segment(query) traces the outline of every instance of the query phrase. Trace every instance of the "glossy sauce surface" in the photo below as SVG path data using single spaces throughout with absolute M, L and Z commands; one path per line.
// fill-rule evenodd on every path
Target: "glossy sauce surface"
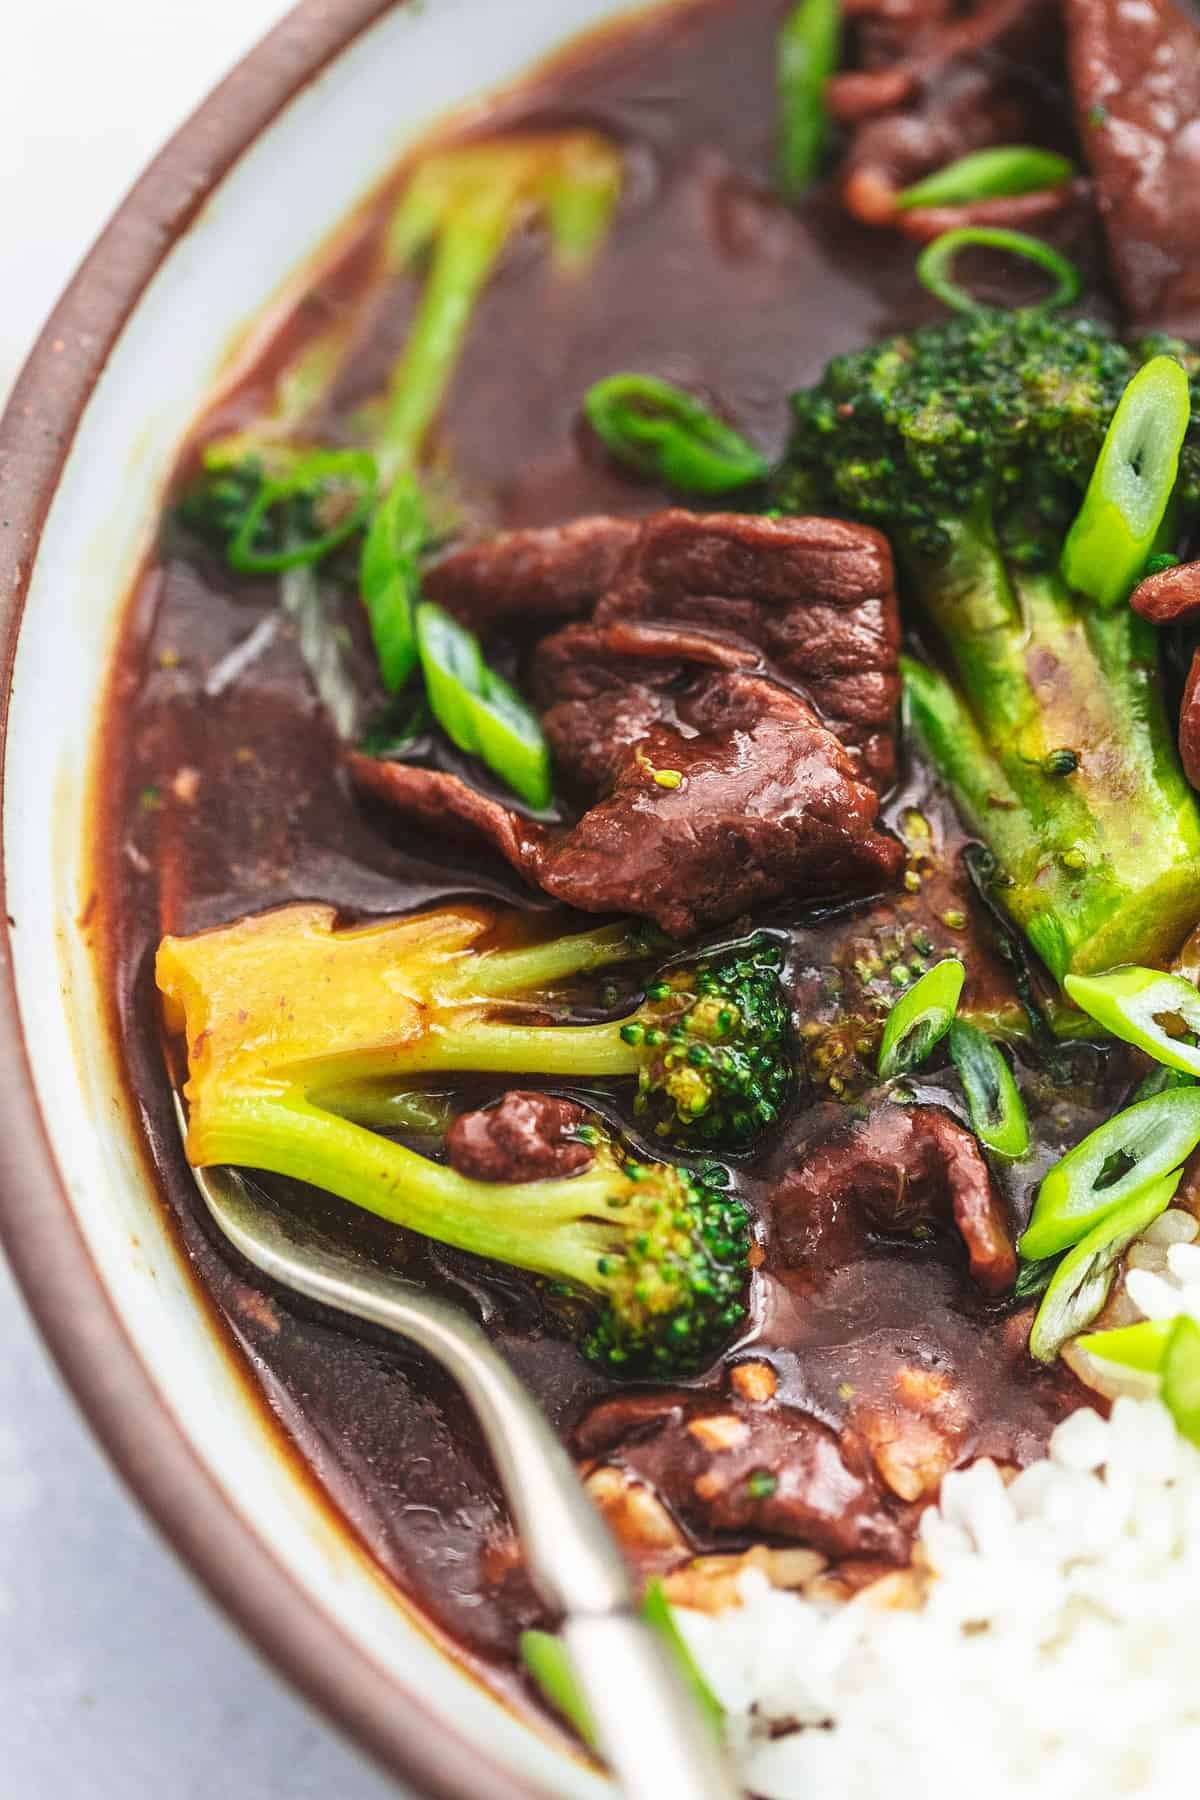
M 170 524 L 133 597 L 111 705 L 100 879 L 127 1070 L 183 1246 L 279 1419 L 348 1523 L 391 1576 L 469 1652 L 500 1673 L 539 1609 L 513 1562 L 494 1477 L 457 1393 L 423 1358 L 267 1292 L 212 1241 L 175 1137 L 160 1049 L 151 961 L 162 931 L 190 931 L 294 898 L 323 899 L 351 917 L 390 913 L 466 894 L 545 908 L 500 866 L 409 830 L 353 796 L 287 622 L 233 681 L 224 662 L 277 607 L 274 587 L 242 584 Z M 595 43 L 501 105 L 492 124 L 585 124 L 618 137 L 628 153 L 629 186 L 608 245 L 585 277 L 571 283 L 552 270 L 535 235 L 513 246 L 477 314 L 438 441 L 466 497 L 474 528 L 550 523 L 592 512 L 645 512 L 664 497 L 619 475 L 579 429 L 579 399 L 591 381 L 623 367 L 655 372 L 712 396 L 753 440 L 774 455 L 786 441 L 788 390 L 816 376 L 830 355 L 937 313 L 914 277 L 910 243 L 849 225 L 822 191 L 792 213 L 769 192 L 774 35 L 785 7 L 777 0 L 709 0 Z M 962 1447 L 966 1457 L 1003 1443 L 1033 1457 L 1074 1392 L 1068 1378 L 1041 1374 L 1018 1353 L 1029 1316 L 983 1303 L 953 1256 L 882 1241 L 847 1263 L 771 1273 L 769 1192 L 774 1178 L 853 1103 L 816 1084 L 773 1142 L 739 1164 L 737 1178 L 763 1218 L 769 1257 L 756 1289 L 753 1335 L 780 1375 L 780 1393 L 835 1426 L 877 1386 L 880 1405 L 897 1359 L 953 1362 L 984 1424 Z M 921 929 L 937 954 L 972 947 L 975 998 L 1007 1002 L 1012 994 L 954 858 L 959 833 L 920 766 L 909 761 L 884 818 L 906 841 L 920 890 L 818 922 L 776 911 L 769 922 L 786 931 L 798 1022 L 814 1052 L 836 1009 L 829 971 L 889 935 Z M 453 1294 L 483 1318 L 566 1434 L 611 1386 L 546 1326 L 531 1284 L 407 1239 L 316 1195 L 302 1196 L 337 1229 Z M 1110 1110 L 1129 1077 L 1077 1050 L 1066 1087 L 1032 1081 L 1037 1152 L 1004 1182 L 1019 1219 L 1053 1150 Z M 377 303 L 371 337 L 345 375 L 325 429 L 334 441 L 395 359 L 413 308 L 412 284 L 399 283 Z M 368 259 L 361 245 L 307 302 L 292 336 L 351 302 Z M 261 384 L 253 379 L 222 411 L 224 422 L 251 413 Z M 453 1097 L 462 1106 L 501 1089 L 479 1085 Z M 913 1094 L 962 1105 L 934 1082 Z

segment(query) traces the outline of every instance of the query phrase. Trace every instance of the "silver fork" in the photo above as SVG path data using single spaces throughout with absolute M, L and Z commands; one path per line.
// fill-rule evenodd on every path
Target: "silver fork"
M 741 1793 L 694 1699 L 660 1639 L 638 1614 L 629 1572 L 607 1527 L 587 1496 L 573 1464 L 531 1396 L 479 1327 L 456 1306 L 319 1235 L 316 1230 L 253 1190 L 238 1171 L 194 1168 L 195 1182 L 216 1227 L 242 1256 L 272 1280 L 318 1303 L 398 1334 L 423 1348 L 455 1379 L 474 1410 L 494 1461 L 534 1584 L 545 1605 L 562 1619 L 561 1633 L 605 1758 L 629 1800 L 737 1800 Z M 175 1096 L 182 1130 L 183 1106 Z

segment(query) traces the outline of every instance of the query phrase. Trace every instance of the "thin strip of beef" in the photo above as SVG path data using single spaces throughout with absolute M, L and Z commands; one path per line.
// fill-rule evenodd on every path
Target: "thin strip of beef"
M 1181 758 L 1185 772 L 1193 787 L 1200 789 L 1200 648 L 1193 655 L 1182 698 L 1180 716 L 1179 743 Z
M 1158 329 L 1194 338 L 1200 335 L 1200 28 L 1190 11 L 1170 0 L 1065 0 L 1068 57 L 1079 135 L 1093 173 L 1113 271 L 1129 324 L 1136 329 Z
M 804 700 L 758 675 L 707 675 L 675 701 L 679 725 L 654 724 L 630 747 L 608 796 L 590 808 L 544 860 L 538 879 L 554 897 L 592 912 L 629 911 L 655 919 L 670 934 L 684 938 L 707 925 L 726 922 L 784 894 L 825 899 L 888 885 L 896 876 L 902 854 L 898 845 L 873 829 L 878 805 L 873 790 L 857 780 L 847 754 Z
M 531 673 L 533 692 L 560 779 L 585 801 L 610 790 L 636 746 L 654 724 L 682 727 L 676 701 L 682 673 L 691 678 L 697 666 L 730 670 L 759 668 L 763 658 L 753 646 L 712 633 L 621 619 L 605 628 L 587 624 L 570 625 L 542 640 L 535 655 Z
M 429 597 L 479 631 L 502 618 L 562 620 L 584 615 L 611 586 L 621 562 L 639 534 L 638 521 L 598 515 L 553 528 L 512 530 L 450 553 L 425 572 L 422 586 Z
M 534 1091 L 509 1091 L 493 1106 L 462 1114 L 452 1124 L 446 1138 L 447 1159 L 456 1172 L 478 1181 L 516 1183 L 574 1175 L 592 1164 L 594 1152 L 574 1134 L 588 1120 L 584 1108 L 570 1101 Z
M 697 515 L 673 508 L 647 518 L 593 619 L 598 625 L 633 618 L 708 628 L 759 647 L 775 670 L 804 689 L 836 736 L 848 747 L 875 785 L 886 786 L 894 775 L 900 626 L 891 553 L 886 540 L 872 529 L 825 518 L 768 518 L 736 514 Z
M 868 1450 L 851 1432 L 842 1438 L 807 1411 L 772 1398 L 756 1404 L 733 1392 L 726 1400 L 703 1394 L 675 1392 L 616 1398 L 600 1404 L 584 1419 L 575 1436 L 577 1452 L 616 1464 L 646 1481 L 684 1523 L 704 1538 L 783 1538 L 803 1543 L 833 1557 L 866 1556 L 899 1563 L 908 1555 L 909 1529 L 902 1510 L 886 1500 Z
M 1153 624 L 1164 625 L 1194 621 L 1200 614 L 1200 562 L 1193 561 L 1170 567 L 1143 579 L 1133 591 L 1129 601 L 1134 610 Z
M 775 1233 L 772 1255 L 775 1266 L 800 1271 L 819 1285 L 824 1273 L 861 1253 L 871 1234 L 903 1234 L 953 1225 L 965 1245 L 974 1282 L 988 1295 L 1002 1295 L 1013 1288 L 1018 1262 L 1007 1212 L 973 1134 L 940 1107 L 884 1105 L 840 1136 L 807 1152 L 773 1189 Z
M 429 595 L 479 629 L 505 619 L 568 619 L 592 611 L 596 623 L 615 623 L 619 619 L 688 625 L 754 645 L 785 677 L 803 687 L 828 723 L 882 790 L 894 776 L 900 626 L 890 548 L 880 534 L 866 527 L 820 518 L 769 519 L 739 514 L 701 515 L 669 508 L 640 522 L 605 518 L 583 519 L 569 526 L 507 533 L 456 552 L 429 570 L 425 584 Z M 544 681 L 538 699 L 545 706 L 561 694 Z M 651 658 L 653 648 L 644 642 L 630 653 Z
M 485 837 L 515 868 L 558 900 L 591 913 L 629 912 L 652 919 L 677 938 L 739 918 L 756 905 L 785 895 L 821 898 L 878 890 L 894 881 L 904 854 L 896 841 L 876 830 L 877 796 L 857 778 L 846 752 L 803 699 L 762 676 L 708 671 L 671 701 L 676 721 L 648 723 L 627 742 L 609 769 L 612 788 L 571 827 L 548 828 L 527 819 L 451 775 L 351 754 L 347 764 L 356 783 L 437 829 L 460 827 Z M 597 767 L 593 738 L 588 734 L 571 769 Z

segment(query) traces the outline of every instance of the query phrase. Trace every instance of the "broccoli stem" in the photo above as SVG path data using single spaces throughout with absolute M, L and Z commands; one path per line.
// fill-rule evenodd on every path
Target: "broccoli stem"
M 423 442 L 439 411 L 460 356 L 476 304 L 495 267 L 515 221 L 516 199 L 510 187 L 499 183 L 492 189 L 476 193 L 447 219 L 439 234 L 417 314 L 403 353 L 390 378 L 383 421 L 376 448 L 383 487 L 417 461 Z
M 645 1062 L 645 1051 L 621 1038 L 622 1024 L 540 1026 L 470 1015 L 435 1023 L 413 1044 L 365 1052 L 354 1060 L 353 1074 L 344 1063 L 337 1081 L 340 1110 L 350 1110 L 359 1081 L 373 1089 L 389 1076 L 461 1072 L 549 1076 L 573 1079 L 634 1077 Z M 313 1084 L 313 1092 L 320 1091 L 318 1078 Z
M 943 637 L 963 698 L 945 678 L 910 660 L 904 670 L 910 716 L 971 826 L 994 852 L 1006 884 L 1001 898 L 1056 978 L 1171 954 L 1200 910 L 1200 816 L 1177 760 L 1161 695 L 1153 632 L 1128 609 L 1108 614 L 1080 608 L 1055 570 L 1008 569 L 993 535 L 975 521 L 955 532 L 950 556 L 936 571 L 917 570 L 923 606 Z
M 609 1210 L 612 1176 L 601 1159 L 577 1176 L 501 1186 L 471 1180 L 351 1121 L 333 1115 L 294 1090 L 270 1093 L 223 1093 L 217 1105 L 196 1108 L 189 1127 L 188 1156 L 194 1166 L 236 1165 L 308 1182 L 391 1223 L 457 1248 L 585 1287 L 596 1288 L 597 1260 L 614 1247 L 620 1215 Z
M 527 994 L 551 988 L 556 983 L 603 968 L 634 961 L 651 953 L 656 947 L 647 928 L 638 925 L 620 924 L 507 950 L 494 950 L 467 963 L 458 976 L 447 976 L 442 990 L 446 995 L 497 999 L 512 994 Z

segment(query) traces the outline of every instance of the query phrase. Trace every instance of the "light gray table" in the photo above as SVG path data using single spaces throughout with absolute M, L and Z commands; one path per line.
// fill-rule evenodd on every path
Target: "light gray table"
M 346 1748 L 257 1660 L 164 1547 L 106 1464 L 53 1370 L 8 1273 L 0 1260 L 0 1795 L 3 1800 L 404 1800 L 404 1795 Z

